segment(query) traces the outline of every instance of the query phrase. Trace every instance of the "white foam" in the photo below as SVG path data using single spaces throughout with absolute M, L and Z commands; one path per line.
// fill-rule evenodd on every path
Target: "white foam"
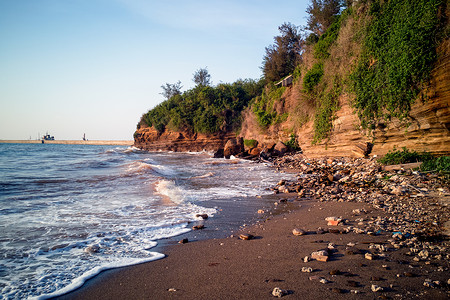
M 118 268 L 128 266 L 134 265 L 157 260 L 165 257 L 165 255 L 157 252 L 152 252 L 148 253 L 153 257 L 143 259 L 141 258 L 131 258 L 117 262 L 111 263 L 103 266 L 99 266 L 92 269 L 86 272 L 82 275 L 74 280 L 69 284 L 63 288 L 54 292 L 48 294 L 44 294 L 36 297 L 30 297 L 29 299 L 41 300 L 50 298 L 60 296 L 79 288 L 88 280 L 99 274 L 101 272 L 110 269 Z

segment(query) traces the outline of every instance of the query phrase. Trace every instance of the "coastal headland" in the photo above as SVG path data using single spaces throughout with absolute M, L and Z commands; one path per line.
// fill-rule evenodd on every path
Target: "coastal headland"
M 79 140 L 45 140 L 44 143 L 47 144 L 56 144 L 79 145 L 111 145 L 132 146 L 135 142 L 131 140 L 85 140 L 87 141 Z M 42 140 L 0 140 L 0 143 L 11 143 L 32 144 L 38 144 L 42 143 Z
M 165 254 L 166 258 L 149 263 L 107 271 L 86 283 L 83 287 L 57 299 L 272 299 L 279 296 L 288 299 L 315 299 L 320 298 L 345 299 L 447 299 L 450 294 L 448 273 L 450 253 L 449 235 L 450 197 L 448 184 L 435 174 L 426 174 L 408 169 L 386 171 L 373 159 L 328 158 L 309 159 L 300 153 L 276 159 L 273 163 L 280 171 L 298 172 L 298 179 L 281 181 L 272 188 L 271 204 L 254 212 L 258 217 L 254 224 L 243 224 L 236 232 L 230 232 L 224 238 L 198 239 L 199 234 L 214 237 L 218 229 L 212 217 L 191 226 L 203 225 L 185 235 L 165 240 L 158 250 Z

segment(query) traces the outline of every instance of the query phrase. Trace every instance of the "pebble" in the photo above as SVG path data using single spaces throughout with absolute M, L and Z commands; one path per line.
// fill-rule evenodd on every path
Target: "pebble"
M 294 234 L 292 235 L 301 236 L 306 234 L 306 231 L 302 229 L 295 228 L 295 230 L 294 228 L 292 232 Z
M 254 238 L 254 236 L 250 234 L 240 234 L 239 237 L 241 240 L 250 240 Z
M 188 239 L 186 238 L 183 239 L 178 242 L 180 244 L 184 244 L 188 243 Z
M 301 271 L 305 273 L 312 273 L 313 271 L 314 270 L 310 267 L 302 267 Z
M 205 226 L 201 224 L 199 225 L 195 225 L 191 228 L 194 230 L 201 230 L 205 228 Z
M 278 287 L 275 287 L 272 292 L 272 294 L 275 298 L 276 297 L 280 298 L 288 294 L 288 291 L 286 290 L 284 290 Z
M 371 290 L 374 292 L 380 292 L 384 290 L 383 288 L 377 285 L 372 284 L 371 286 Z

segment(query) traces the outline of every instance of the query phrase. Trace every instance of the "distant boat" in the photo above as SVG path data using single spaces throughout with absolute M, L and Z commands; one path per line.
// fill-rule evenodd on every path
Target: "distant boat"
M 42 140 L 55 140 L 54 136 L 52 136 L 47 133 L 47 134 L 42 137 Z

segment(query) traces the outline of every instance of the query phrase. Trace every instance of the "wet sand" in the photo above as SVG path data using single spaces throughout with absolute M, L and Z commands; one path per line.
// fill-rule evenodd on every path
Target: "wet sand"
M 58 299 L 273 299 L 272 291 L 276 286 L 288 292 L 284 299 L 314 299 L 321 298 L 344 299 L 448 299 L 448 260 L 442 263 L 412 262 L 408 248 L 384 252 L 372 261 L 365 258 L 365 253 L 374 252 L 374 244 L 389 247 L 390 234 L 373 235 L 350 233 L 316 233 L 319 227 L 326 229 L 341 229 L 358 223 L 357 218 L 368 218 L 387 215 L 383 211 L 375 209 L 366 203 L 350 202 L 321 202 L 309 199 L 296 200 L 295 196 L 289 195 L 288 202 L 272 206 L 280 215 L 270 214 L 268 210 L 259 216 L 259 220 L 255 225 L 242 227 L 242 232 L 254 235 L 253 240 L 240 240 L 238 232 L 226 238 L 217 238 L 211 233 L 211 239 L 195 238 L 199 232 L 194 232 L 164 241 L 157 250 L 167 255 L 164 259 L 135 266 L 107 271 L 89 281 L 81 288 Z M 332 248 L 329 262 L 313 260 L 304 263 L 304 257 L 327 247 Z M 345 225 L 328 226 L 325 218 L 330 216 L 342 217 L 347 220 Z M 205 221 L 206 228 L 201 234 L 206 236 L 213 231 L 209 225 L 214 218 Z M 296 227 L 307 231 L 306 235 L 294 236 L 291 231 Z M 433 288 L 423 286 L 428 280 L 439 281 L 440 285 Z M 178 245 L 176 241 L 186 237 L 193 242 Z M 363 216 L 354 214 L 353 209 L 367 209 Z M 312 267 L 312 273 L 302 272 L 303 267 Z M 373 292 L 371 288 L 379 286 L 383 291 Z M 441 264 L 446 265 L 445 271 L 439 270 Z

